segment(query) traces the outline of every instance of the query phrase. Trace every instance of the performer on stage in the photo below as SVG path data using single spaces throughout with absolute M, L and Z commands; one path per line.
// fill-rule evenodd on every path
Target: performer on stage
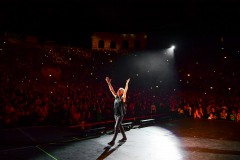
M 114 135 L 112 139 L 108 144 L 112 146 L 115 144 L 115 140 L 116 140 L 119 130 L 119 128 L 121 132 L 123 137 L 120 141 L 123 142 L 127 140 L 127 138 L 124 129 L 122 125 L 122 121 L 126 112 L 125 105 L 126 101 L 126 97 L 128 89 L 128 85 L 130 80 L 130 77 L 126 82 L 125 88 L 119 88 L 117 92 L 117 94 L 114 90 L 111 84 L 111 79 L 108 78 L 110 77 L 106 77 L 106 79 L 105 79 L 109 87 L 109 88 L 115 99 L 114 102 L 114 116 L 115 120 Z

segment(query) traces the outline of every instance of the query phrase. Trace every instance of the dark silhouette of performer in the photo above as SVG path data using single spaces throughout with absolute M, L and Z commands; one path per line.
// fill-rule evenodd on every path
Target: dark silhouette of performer
M 106 79 L 105 79 L 108 85 L 111 92 L 115 98 L 114 103 L 114 116 L 115 120 L 114 135 L 112 139 L 108 144 L 112 146 L 115 144 L 115 140 L 116 140 L 119 130 L 119 128 L 121 132 L 123 137 L 120 141 L 121 142 L 125 142 L 127 139 L 124 129 L 122 125 L 122 121 L 126 112 L 125 105 L 126 101 L 126 97 L 128 89 L 128 85 L 130 80 L 130 77 L 126 82 L 125 88 L 119 88 L 117 92 L 117 94 L 114 90 L 111 84 L 111 79 L 108 78 L 110 77 L 106 77 Z

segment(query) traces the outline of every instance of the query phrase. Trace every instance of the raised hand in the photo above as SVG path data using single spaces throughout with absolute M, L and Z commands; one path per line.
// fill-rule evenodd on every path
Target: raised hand
M 131 78 L 127 79 L 126 83 L 128 84 L 130 80 L 130 79 Z
M 105 79 L 108 84 L 111 83 L 111 79 L 108 77 L 105 78 Z

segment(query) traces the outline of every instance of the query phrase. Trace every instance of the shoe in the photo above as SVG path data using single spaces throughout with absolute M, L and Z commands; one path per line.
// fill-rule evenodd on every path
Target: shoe
M 124 142 L 128 139 L 126 138 L 122 138 L 122 139 L 118 141 L 120 142 Z
M 112 146 L 116 143 L 113 141 L 112 141 L 108 143 L 111 147 Z

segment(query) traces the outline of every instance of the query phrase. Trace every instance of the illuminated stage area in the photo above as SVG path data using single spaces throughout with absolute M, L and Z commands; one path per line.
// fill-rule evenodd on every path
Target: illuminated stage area
M 113 134 L 105 134 L 95 137 L 89 137 L 82 139 L 79 135 L 79 131 L 70 129 L 54 127 L 44 127 L 24 128 L 1 130 L 0 135 L 1 140 L 0 153 L 0 160 L 12 160 L 16 159 L 21 160 L 26 159 L 43 160 L 63 160 L 67 159 L 92 160 L 100 159 L 113 160 L 158 160 L 160 159 L 167 160 L 235 160 L 240 159 L 240 124 L 235 122 L 218 120 L 196 119 L 181 119 L 158 123 L 148 126 L 140 128 L 133 128 L 126 132 L 128 139 L 125 143 L 121 143 L 116 142 L 122 137 L 120 133 L 114 146 L 111 147 L 106 144 L 111 140 Z

